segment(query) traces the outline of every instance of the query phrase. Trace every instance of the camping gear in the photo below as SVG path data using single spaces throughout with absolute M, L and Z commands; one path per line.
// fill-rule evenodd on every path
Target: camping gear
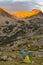
M 19 53 L 21 54 L 25 54 L 27 53 L 23 50 Z
M 31 57 L 33 54 L 34 53 L 30 52 L 27 54 Z
M 23 56 L 18 56 L 17 58 L 21 60 L 23 60 Z
M 24 60 L 25 63 L 30 63 L 31 62 L 29 56 L 26 56 Z

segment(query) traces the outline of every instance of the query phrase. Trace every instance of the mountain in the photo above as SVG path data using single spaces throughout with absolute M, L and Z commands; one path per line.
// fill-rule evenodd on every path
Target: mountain
M 31 11 L 23 11 L 23 10 L 15 12 L 11 12 L 12 15 L 15 16 L 19 18 L 23 18 L 32 16 L 37 14 L 42 11 L 39 11 L 41 10 L 35 9 Z
M 25 56 L 20 53 L 22 52 L 20 51 L 24 50 L 25 53 L 26 51 L 25 57 L 26 55 L 30 55 L 28 56 L 31 57 L 31 61 L 30 65 L 34 64 L 37 65 L 43 65 L 42 59 L 43 61 L 42 57 L 43 59 L 43 13 L 41 11 L 33 10 L 34 12 L 31 13 L 31 16 L 29 15 L 25 17 L 24 16 L 19 18 L 12 15 L 5 10 L 1 9 L 0 10 L 0 64 L 3 65 L 3 63 L 6 65 L 11 65 L 9 64 L 14 65 L 20 65 L 18 64 L 23 65 L 28 65 L 22 62 L 23 58 L 21 58 Z M 22 11 L 23 13 L 24 15 L 24 11 Z M 19 12 L 20 14 L 21 16 L 21 12 Z M 32 55 L 29 54 L 32 53 Z
M 34 38 L 36 39 L 42 37 L 43 37 L 43 13 L 39 10 L 32 10 L 31 17 L 30 14 L 27 18 L 27 16 L 24 18 L 18 18 L 14 16 L 11 15 L 12 17 L 7 16 L 7 13 L 6 12 L 1 9 L 0 11 L 1 13 L 2 11 L 2 14 L 0 13 L 0 46 L 4 46 L 2 45 L 7 46 L 9 44 L 11 44 L 15 47 L 22 44 L 22 45 L 28 43 L 30 43 L 28 42 L 32 39 L 31 38 L 35 39 Z M 3 12 L 4 12 L 5 16 L 1 15 L 4 13 Z M 24 14 L 24 13 L 23 12 L 23 14 Z M 9 13 L 9 15 L 10 15 L 10 14 Z M 33 14 L 34 14 L 34 15 L 33 16 Z M 34 39 L 34 41 L 35 41 L 35 40 Z

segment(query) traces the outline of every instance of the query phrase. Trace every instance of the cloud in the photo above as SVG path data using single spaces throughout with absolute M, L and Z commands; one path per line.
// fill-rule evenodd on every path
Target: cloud
M 5 2 L 3 1 L 7 2 L 10 1 L 11 2 L 22 1 L 31 1 L 29 0 L 0 0 L 0 2 Z
M 0 4 L 0 6 L 10 11 L 14 11 L 23 10 L 27 10 L 28 11 L 36 7 L 37 6 L 30 2 L 13 2 L 15 3 L 11 3 L 3 4 L 5 3 Z
M 32 3 L 36 5 L 36 7 L 42 10 L 43 12 L 43 0 L 33 0 Z
M 31 10 L 35 8 L 41 9 L 43 12 L 43 0 L 0 0 L 0 7 L 4 8 L 10 11 L 14 11 L 23 10 L 28 10 L 26 11 Z
M 39 5 L 43 5 L 43 0 L 34 0 L 31 2 L 33 2 Z

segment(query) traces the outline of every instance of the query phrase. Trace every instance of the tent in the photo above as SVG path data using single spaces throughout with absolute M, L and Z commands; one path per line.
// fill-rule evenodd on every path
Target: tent
M 24 60 L 25 63 L 30 63 L 31 62 L 29 56 L 26 56 Z
M 31 52 L 29 52 L 28 55 L 32 57 L 33 53 Z
M 25 54 L 27 53 L 23 50 L 19 53 L 21 54 Z

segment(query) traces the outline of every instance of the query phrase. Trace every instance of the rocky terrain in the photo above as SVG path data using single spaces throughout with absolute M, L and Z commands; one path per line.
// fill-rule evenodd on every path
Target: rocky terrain
M 0 16 L 0 45 L 4 45 L 4 44 L 7 45 L 7 43 L 14 42 L 14 43 L 17 42 L 17 44 L 19 43 L 17 41 L 19 40 L 19 41 L 23 39 L 26 39 L 29 40 L 29 38 L 32 38 L 33 37 L 36 36 L 36 37 L 43 37 L 43 13 L 42 12 L 39 12 L 38 14 L 30 17 L 27 17 L 23 19 L 19 19 L 19 18 L 18 19 L 16 17 L 14 17 L 9 14 L 8 13 L 4 12 L 4 10 L 0 10 L 0 14 L 1 16 Z M 2 15 L 3 14 L 3 15 Z M 10 16 L 10 17 L 9 16 Z M 20 40 L 19 39 L 20 39 Z M 2 41 L 3 40 L 3 41 Z
M 35 53 L 35 58 L 33 58 L 33 60 L 38 60 L 39 62 L 35 61 L 36 62 L 36 64 L 34 64 L 34 61 L 31 62 L 35 65 L 43 65 L 42 61 L 43 53 L 42 52 L 43 52 L 43 13 L 42 12 L 39 12 L 39 13 L 33 16 L 30 17 L 27 17 L 22 19 L 21 18 L 16 18 L 16 17 L 14 17 L 8 13 L 1 9 L 0 11 L 0 57 L 1 57 L 1 60 L 3 60 L 3 59 L 6 60 L 6 59 L 12 61 L 13 60 L 13 63 L 15 62 L 14 61 L 13 58 L 15 59 L 16 56 L 11 54 L 16 54 L 16 55 L 19 54 L 19 51 L 21 51 L 21 50 L 25 50 L 25 51 L 32 51 L 33 52 L 33 55 Z M 15 65 L 19 65 L 15 63 Z M 38 56 L 38 59 L 37 59 L 37 56 Z M 14 57 L 12 58 L 12 56 Z M 6 65 L 5 63 L 4 65 Z M 31 63 L 30 65 L 32 65 Z M 37 52 L 39 52 L 37 53 Z M 10 62 L 8 61 L 8 62 Z M 39 62 L 41 62 L 39 63 Z M 2 64 L 3 65 L 3 63 Z M 17 51 L 18 51 L 18 52 Z M 34 52 L 33 52 L 34 51 Z M 16 53 L 17 53 L 17 54 Z M 33 56 L 34 57 L 34 56 Z M 32 60 L 32 59 L 31 59 Z M 2 61 L 1 61 L 2 62 Z M 17 62 L 17 61 L 16 61 Z M 1 63 L 0 63 L 1 64 Z M 8 64 L 7 65 L 8 65 Z M 9 64 L 10 65 L 10 64 Z M 22 64 L 23 65 L 23 64 Z M 25 64 L 24 64 L 25 65 Z M 28 65 L 28 64 L 27 64 Z

